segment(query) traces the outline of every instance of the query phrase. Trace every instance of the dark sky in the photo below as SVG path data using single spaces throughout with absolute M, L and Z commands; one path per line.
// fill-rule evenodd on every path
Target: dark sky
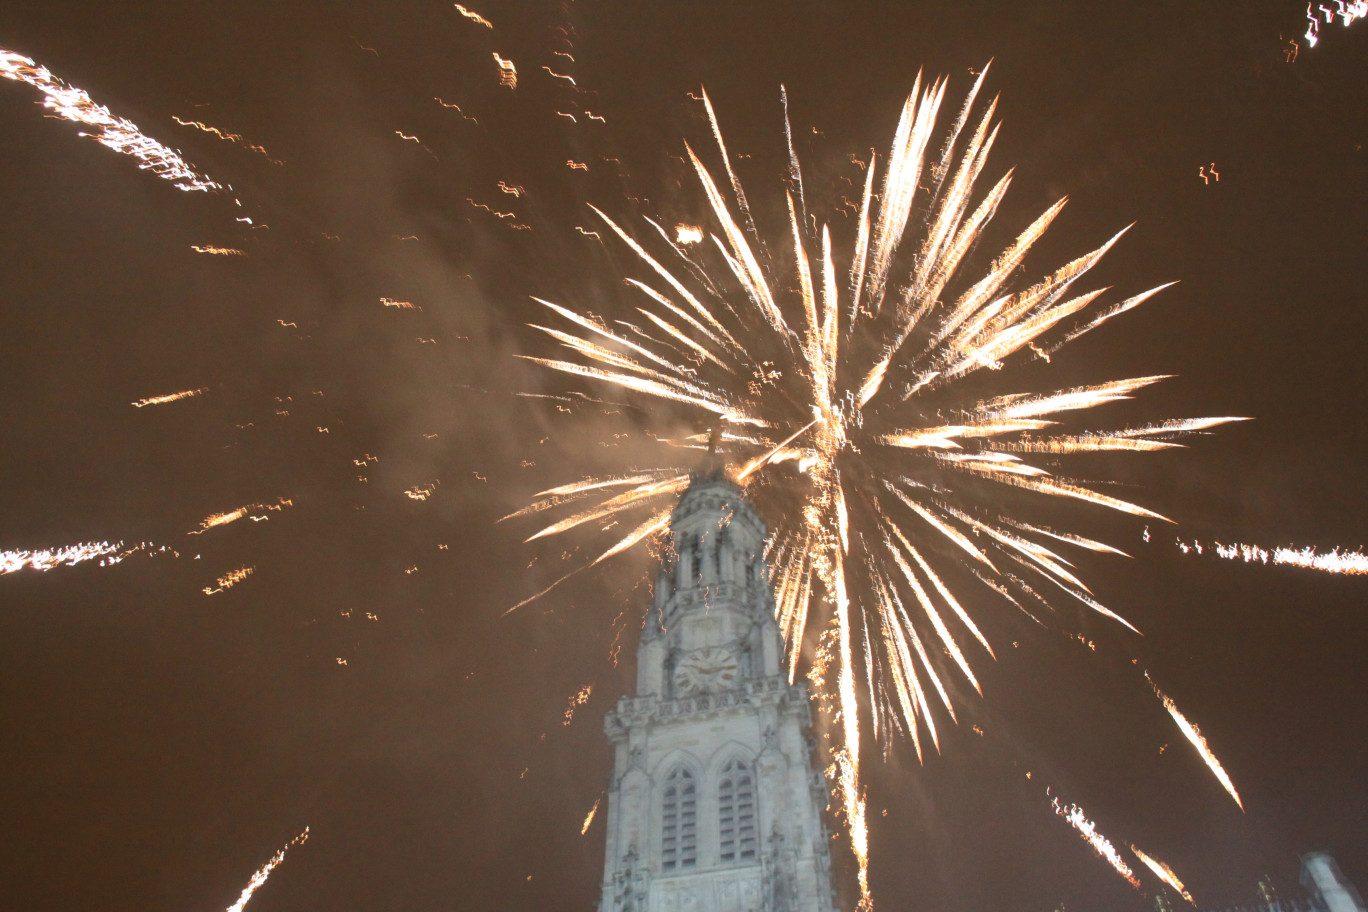
M 1368 260 L 1368 23 L 1329 26 L 1289 64 L 1282 51 L 1306 21 L 1298 2 L 1096 4 L 1092 3 L 474 2 L 491 31 L 436 0 L 91 4 L 13 0 L 0 7 L 0 47 L 24 53 L 184 154 L 232 194 L 185 194 L 44 114 L 31 87 L 0 79 L 0 547 L 22 549 L 104 539 L 163 544 L 179 552 L 0 578 L 0 907 L 29 910 L 219 910 L 233 903 L 255 869 L 307 825 L 311 832 L 249 903 L 249 910 L 592 909 L 602 868 L 602 821 L 579 833 L 611 769 L 601 718 L 628 684 L 648 559 L 629 555 L 507 617 L 502 612 L 590 552 L 592 537 L 523 545 L 532 527 L 494 521 L 546 486 L 629 466 L 642 417 L 515 396 L 568 388 L 513 356 L 545 349 L 526 326 L 534 293 L 583 310 L 611 310 L 628 258 L 580 234 L 591 201 L 618 217 L 690 218 L 701 206 L 678 156 L 709 139 L 690 92 L 706 84 L 758 210 L 779 204 L 783 171 L 781 82 L 815 198 L 872 145 L 883 152 L 917 71 L 950 75 L 953 100 L 989 58 L 1004 127 L 987 172 L 1018 169 L 989 241 L 1000 245 L 1061 194 L 1072 202 L 1029 262 L 1036 274 L 1137 223 L 1094 275 L 1126 294 L 1175 278 L 1182 283 L 1074 346 L 1061 376 L 1086 380 L 1171 372 L 1122 419 L 1215 414 L 1254 417 L 1175 452 L 1098 463 L 1130 496 L 1175 518 L 1186 538 L 1358 549 L 1368 544 L 1364 265 Z M 1367 587 L 1363 580 L 1182 556 L 1170 530 L 1088 519 L 1133 556 L 1082 563 L 1100 599 L 1137 623 L 1143 640 L 1097 620 L 1081 624 L 1098 649 L 1012 621 L 988 623 L 1000 660 L 982 668 L 983 691 L 922 767 L 905 744 L 869 766 L 875 899 L 885 910 L 1137 910 L 1151 908 L 1052 813 L 1045 790 L 1081 804 L 1109 838 L 1167 860 L 1204 905 L 1251 901 L 1261 876 L 1292 892 L 1299 852 L 1328 847 L 1360 888 L 1368 888 Z M 1198 762 L 1143 682 L 1145 667 L 1209 737 L 1245 800 L 1242 814 Z M 191 536 L 207 515 L 282 498 L 288 508 Z M 285 164 L 176 123 L 173 115 L 239 134 Z M 205 596 L 216 577 L 245 565 L 255 572 L 228 592 Z M 195 399 L 135 410 L 130 402 L 195 387 Z M 494 52 L 516 62 L 518 89 L 498 87 Z M 196 254 L 191 245 L 240 248 L 242 258 Z M 587 685 L 593 693 L 564 725 L 569 699 Z M 424 502 L 404 490 L 436 484 Z

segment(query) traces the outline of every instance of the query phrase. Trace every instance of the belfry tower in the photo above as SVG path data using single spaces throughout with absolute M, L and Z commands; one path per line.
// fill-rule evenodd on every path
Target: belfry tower
M 716 470 L 695 476 L 671 517 L 671 545 L 661 566 L 640 644 L 635 695 L 625 695 L 604 722 L 615 749 L 615 765 L 608 793 L 607 842 L 600 912 L 834 912 L 828 839 L 822 815 L 827 786 L 815 766 L 808 692 L 803 683 L 789 684 L 781 664 L 782 645 L 764 553 L 766 528 L 737 485 Z

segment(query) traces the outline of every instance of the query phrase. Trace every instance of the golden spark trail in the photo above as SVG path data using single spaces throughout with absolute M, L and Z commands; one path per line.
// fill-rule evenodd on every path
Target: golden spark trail
M 119 553 L 124 543 L 101 541 L 72 545 L 51 549 L 0 551 L 0 575 L 6 575 L 26 568 L 42 571 L 64 566 L 68 567 L 92 560 L 101 560 L 101 566 L 108 566 L 120 562 L 127 555 Z
M 1189 903 L 1196 906 L 1195 901 L 1185 888 L 1182 882 L 1168 865 L 1163 862 L 1149 856 L 1134 845 L 1130 845 L 1131 850 L 1139 860 L 1149 868 L 1156 876 L 1175 890 Z
M 289 848 L 295 845 L 301 845 L 308 840 L 310 829 L 306 827 L 302 832 L 283 847 L 254 874 L 239 898 L 226 912 L 241 912 L 256 890 L 265 883 L 271 873 L 283 860 Z
M 250 517 L 257 522 L 268 518 L 266 514 L 270 512 L 279 512 L 287 506 L 293 506 L 291 501 L 283 497 L 278 499 L 275 504 L 263 504 L 259 503 L 249 504 L 231 511 L 213 514 L 202 520 L 198 529 L 191 531 L 187 534 L 201 534 L 207 530 L 229 524 L 245 517 Z
M 1337 9 L 1333 10 L 1323 4 L 1318 6 L 1326 24 L 1332 23 L 1335 16 L 1339 16 L 1343 26 L 1347 27 L 1357 20 L 1368 17 L 1368 0 L 1335 0 Z M 1304 37 L 1308 47 L 1315 47 L 1319 39 L 1320 20 L 1317 16 L 1312 3 L 1308 1 L 1307 10 L 1308 27 Z
M 1178 546 L 1183 553 L 1195 552 L 1200 555 L 1208 551 L 1223 559 L 1241 561 L 1249 563 L 1284 565 L 1343 575 L 1368 575 L 1368 555 L 1358 551 L 1346 551 L 1336 548 L 1327 553 L 1319 552 L 1310 547 L 1297 548 L 1289 546 L 1268 548 L 1242 543 L 1223 544 L 1219 542 L 1205 545 L 1197 542 L 1191 543 L 1179 541 Z
M 135 408 L 141 408 L 146 406 L 164 404 L 198 396 L 208 391 L 208 387 L 181 391 L 176 393 L 142 399 L 131 403 Z
M 1066 808 L 1060 802 L 1058 798 L 1054 798 L 1052 803 L 1057 815 L 1066 819 L 1093 848 L 1096 853 L 1110 864 L 1125 879 L 1136 889 L 1140 889 L 1140 884 L 1133 871 L 1123 860 L 1113 844 L 1098 832 L 1095 823 L 1088 819 L 1079 805 L 1070 805 Z
M 454 4 L 454 7 L 460 15 L 477 23 L 487 28 L 493 29 L 492 23 L 481 15 L 468 9 L 460 4 Z
M 592 823 L 602 800 L 602 795 L 595 801 L 585 818 L 582 825 L 581 832 L 582 836 L 586 834 Z
M 248 142 L 239 134 L 224 132 L 215 127 L 210 126 L 198 121 L 187 121 L 173 115 L 172 119 L 180 125 L 191 127 L 216 136 L 226 141 L 239 145 L 248 150 L 260 154 L 270 162 L 279 166 L 284 166 L 284 162 L 272 156 L 261 146 Z
M 234 586 L 254 573 L 255 567 L 245 566 L 232 571 L 217 579 L 213 586 L 207 586 L 202 589 L 203 593 L 207 595 L 218 594 Z
M 1146 678 L 1150 683 L 1154 692 L 1186 738 L 1198 752 L 1202 760 L 1239 807 L 1243 810 L 1243 804 L 1231 780 L 1210 748 L 1206 740 L 1196 725 L 1188 720 L 1177 707 L 1173 700 L 1163 693 L 1146 672 Z
M 493 56 L 500 72 L 499 85 L 515 89 L 517 85 L 517 70 L 512 60 L 502 58 L 496 51 Z
M 114 117 L 107 107 L 95 103 L 85 91 L 69 85 L 33 60 L 18 53 L 0 48 L 0 76 L 29 84 L 45 95 L 43 106 L 57 117 L 93 128 L 96 132 L 79 134 L 91 138 L 114 151 L 132 156 L 140 161 L 140 168 L 148 170 L 185 191 L 202 191 L 221 190 L 226 188 L 196 171 L 178 152 L 143 134 L 135 124 L 124 118 Z
M 772 525 L 766 552 L 791 677 L 813 628 L 822 632 L 810 678 L 833 715 L 833 788 L 856 856 L 862 907 L 870 906 L 862 752 L 905 733 L 920 754 L 922 728 L 939 747 L 931 689 L 953 723 L 956 703 L 940 671 L 950 664 L 978 689 L 973 663 L 959 644 L 967 635 L 994 657 L 981 602 L 952 591 L 972 574 L 991 594 L 988 606 L 1021 611 L 1040 625 L 1067 623 L 1045 596 L 1056 588 L 1131 633 L 1139 632 L 1095 598 L 1072 562 L 1074 549 L 1121 555 L 1113 546 L 1031 520 L 1031 510 L 1067 501 L 1141 518 L 1165 519 L 1150 509 L 1102 492 L 1106 480 L 1065 475 L 1070 457 L 1088 454 L 1090 472 L 1107 459 L 1182 448 L 1189 437 L 1239 418 L 1195 416 L 1106 431 L 1083 425 L 1080 414 L 1129 400 L 1165 375 L 1110 379 L 1069 387 L 1020 388 L 1011 370 L 1028 363 L 1037 371 L 1058 361 L 1066 343 L 1152 298 L 1164 285 L 1106 304 L 1109 288 L 1077 288 L 1126 230 L 1032 282 L 1023 279 L 1027 254 L 1064 209 L 1064 199 L 1049 206 L 994 257 L 975 253 L 1010 184 L 1010 171 L 983 193 L 975 189 L 997 135 L 996 100 L 980 106 L 981 74 L 946 130 L 937 125 L 949 86 L 945 79 L 912 87 L 885 155 L 868 157 L 860 205 L 841 203 L 840 217 L 860 211 L 848 238 L 825 222 L 817 200 L 805 196 L 785 100 L 785 140 L 790 174 L 773 207 L 789 220 L 773 248 L 761 239 L 707 93 L 699 95 L 716 148 L 707 157 L 684 145 L 707 217 L 671 228 L 651 219 L 635 234 L 596 207 L 606 245 L 620 240 L 636 265 L 623 278 L 640 321 L 587 315 L 538 298 L 551 313 L 547 325 L 535 327 L 563 357 L 519 356 L 582 383 L 620 387 L 644 413 L 667 412 L 674 423 L 666 434 L 648 431 L 630 470 L 549 489 L 508 518 L 554 511 L 527 540 L 620 521 L 635 528 L 555 584 L 666 529 L 673 501 L 690 481 L 688 455 L 714 431 L 734 481 L 746 487 Z
M 413 500 L 421 502 L 427 500 L 435 492 L 435 488 L 441 483 L 438 480 L 425 485 L 414 486 L 404 491 L 405 496 Z

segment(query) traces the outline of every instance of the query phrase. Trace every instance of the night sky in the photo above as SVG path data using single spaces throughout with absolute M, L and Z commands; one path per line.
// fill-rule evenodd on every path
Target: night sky
M 96 540 L 153 543 L 120 563 L 0 576 L 0 907 L 18 910 L 219 910 L 232 904 L 259 866 L 307 826 L 310 832 L 249 902 L 248 910 L 592 909 L 602 872 L 602 817 L 579 832 L 611 773 L 602 716 L 629 686 L 650 564 L 645 552 L 625 555 L 505 617 L 504 611 L 593 554 L 594 535 L 523 544 L 536 525 L 495 522 L 545 487 L 633 466 L 641 429 L 680 431 L 676 418 L 647 412 L 528 397 L 583 390 L 514 356 L 546 353 L 530 294 L 600 314 L 624 307 L 625 250 L 588 237 L 591 202 L 630 225 L 704 217 L 682 143 L 712 150 L 696 91 L 706 85 L 758 215 L 779 213 L 786 165 L 779 86 L 784 84 L 811 197 L 831 209 L 850 154 L 883 153 L 917 71 L 951 77 L 951 109 L 987 60 L 1003 127 L 985 176 L 1017 172 L 985 245 L 997 250 L 1061 194 L 1071 202 L 1027 262 L 1035 276 L 1137 223 L 1091 277 L 1127 295 L 1175 278 L 1181 283 L 1058 355 L 1056 385 L 1161 373 L 1178 375 L 1107 414 L 1122 422 L 1209 414 L 1253 417 L 1159 455 L 1094 458 L 1110 490 L 1175 518 L 1176 528 L 1070 510 L 1081 533 L 1102 536 L 1134 557 L 1094 555 L 1079 565 L 1100 600 L 1135 622 L 1143 638 L 1097 617 L 1069 619 L 1097 648 L 1038 627 L 977 593 L 969 599 L 1000 659 L 978 665 L 984 687 L 922 766 L 907 743 L 868 765 L 876 907 L 891 910 L 1144 910 L 1160 885 L 1144 870 L 1138 894 L 1051 811 L 1050 796 L 1079 803 L 1120 848 L 1132 843 L 1173 866 L 1202 906 L 1254 901 L 1261 877 L 1294 894 L 1300 852 L 1328 848 L 1360 889 L 1368 889 L 1368 581 L 1181 554 L 1174 538 L 1352 549 L 1368 546 L 1367 332 L 1368 22 L 1322 27 L 1320 44 L 1286 59 L 1306 13 L 1297 1 L 1101 3 L 469 2 L 492 30 L 438 0 L 93 4 L 12 0 L 0 6 L 0 47 L 27 55 L 184 155 L 231 192 L 186 194 L 44 113 L 34 88 L 0 79 L 0 549 L 29 549 Z M 1200 725 L 1245 800 L 1242 814 L 1198 760 L 1143 681 L 1142 668 Z M 284 508 L 192 535 L 208 515 L 284 499 Z M 279 160 L 175 122 L 173 116 L 238 134 Z M 516 63 L 518 88 L 500 87 L 494 52 Z M 140 409 L 130 403 L 189 388 L 199 396 Z M 217 595 L 202 590 L 242 566 L 254 573 Z M 838 845 L 842 896 L 849 907 L 854 877 Z M 240 249 L 245 256 L 202 255 L 193 245 Z

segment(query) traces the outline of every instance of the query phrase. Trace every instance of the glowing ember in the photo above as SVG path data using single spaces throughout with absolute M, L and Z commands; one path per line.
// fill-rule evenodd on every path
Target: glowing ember
M 207 191 L 225 189 L 221 185 L 200 174 L 174 150 L 145 135 L 129 120 L 113 116 L 105 106 L 96 104 L 85 91 L 71 86 L 31 59 L 15 52 L 0 48 L 0 76 L 27 83 L 45 94 L 43 106 L 57 116 L 95 129 L 94 133 L 81 133 L 112 149 L 137 158 L 141 163 L 139 167 L 150 171 L 185 191 Z
M 691 246 L 700 243 L 703 239 L 703 233 L 700 227 L 681 223 L 675 226 L 675 243 L 685 246 Z
M 567 726 L 571 723 L 576 709 L 587 702 L 592 692 L 592 685 L 586 685 L 571 697 L 564 714 L 563 725 Z
M 873 718 L 895 720 L 875 732 L 875 741 L 906 731 L 920 752 L 919 728 L 937 740 L 928 694 L 933 690 L 954 720 L 945 673 L 930 657 L 941 651 L 977 691 L 972 661 L 992 648 L 951 588 L 971 573 L 1014 608 L 1053 607 L 1048 595 L 1059 593 L 1131 629 L 1075 576 L 1066 547 L 1116 553 L 1111 546 L 1023 519 L 1042 498 L 1063 498 L 1139 517 L 1164 517 L 1057 472 L 1058 455 L 1157 451 L 1233 418 L 1177 419 L 1136 427 L 1070 433 L 1062 427 L 1078 412 L 1120 401 L 1167 377 L 1145 376 L 1040 392 L 1011 386 L 1012 366 L 1043 361 L 1074 339 L 1150 298 L 1162 285 L 1096 310 L 1105 289 L 1075 292 L 1073 285 L 1101 259 L 1121 234 L 1030 285 L 1016 284 L 1027 253 L 1064 207 L 1063 199 L 1049 208 L 973 276 L 966 276 L 977 243 L 1008 189 L 1010 173 L 982 194 L 974 190 L 995 137 L 995 102 L 973 114 L 983 74 L 934 148 L 946 81 L 913 88 L 884 164 L 866 164 L 854 236 L 837 245 L 804 196 L 800 165 L 789 142 L 788 237 L 762 244 L 706 93 L 701 97 L 721 159 L 723 183 L 687 145 L 687 154 L 712 213 L 711 245 L 688 245 L 654 221 L 639 239 L 595 208 L 602 223 L 636 256 L 642 276 L 628 278 L 645 322 L 607 321 L 537 299 L 565 329 L 536 326 L 571 353 L 572 360 L 527 359 L 570 376 L 630 389 L 714 428 L 732 472 L 774 524 L 766 556 L 775 573 L 777 612 L 793 674 L 810 627 L 827 628 L 810 677 L 840 719 L 832 772 L 857 858 L 863 905 L 868 903 L 858 690 L 870 692 Z M 658 468 L 620 478 L 594 479 L 546 491 L 518 516 L 564 507 L 571 514 L 539 529 L 528 540 L 643 514 L 594 564 L 663 530 L 693 464 L 672 441 L 661 441 Z M 1051 454 L 1049 468 L 1027 460 L 1033 454 Z M 784 245 L 783 265 L 769 256 Z

